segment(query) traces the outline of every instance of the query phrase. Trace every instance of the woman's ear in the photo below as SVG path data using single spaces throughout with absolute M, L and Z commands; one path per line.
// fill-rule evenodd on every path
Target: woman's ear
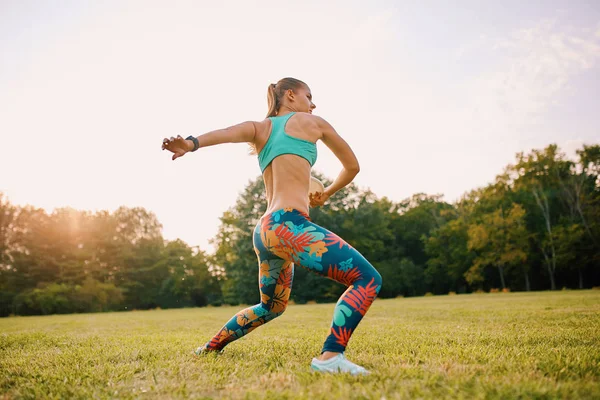
M 291 101 L 295 100 L 294 99 L 295 94 L 292 89 L 288 89 L 286 92 L 286 94 L 287 98 Z

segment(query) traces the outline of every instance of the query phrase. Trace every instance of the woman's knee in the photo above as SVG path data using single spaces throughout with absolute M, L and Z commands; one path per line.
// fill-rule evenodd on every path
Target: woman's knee
M 276 307 L 272 304 L 265 304 L 261 303 L 261 307 L 262 309 L 260 317 L 265 318 L 265 321 L 269 321 L 282 315 L 287 308 L 287 303 L 276 306 Z
M 363 273 L 361 280 L 370 286 L 377 286 L 377 293 L 380 291 L 382 283 L 382 278 L 379 272 L 369 263 L 369 267 Z

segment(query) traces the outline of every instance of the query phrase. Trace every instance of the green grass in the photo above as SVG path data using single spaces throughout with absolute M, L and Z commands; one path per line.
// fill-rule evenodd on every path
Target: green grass
M 206 308 L 0 319 L 0 398 L 102 398 L 228 398 L 379 399 L 448 398 L 483 399 L 546 398 L 585 399 L 600 398 L 600 291 L 564 291 L 560 292 L 482 294 L 377 300 L 353 336 L 346 354 L 348 358 L 372 370 L 372 375 L 365 377 L 323 375 L 309 372 L 310 359 L 318 354 L 328 329 L 333 310 L 333 304 L 291 305 L 284 315 L 228 346 L 224 354 L 193 358 L 191 351 L 209 339 L 239 307 Z

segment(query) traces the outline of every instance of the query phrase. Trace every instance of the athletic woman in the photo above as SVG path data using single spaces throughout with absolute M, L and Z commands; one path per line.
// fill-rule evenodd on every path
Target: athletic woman
M 336 305 L 331 327 L 319 357 L 312 358 L 311 369 L 324 372 L 346 372 L 356 375 L 369 373 L 366 369 L 347 360 L 344 355 L 348 341 L 380 290 L 382 282 L 381 276 L 361 254 L 337 235 L 311 221 L 308 214 L 309 207 L 322 206 L 333 195 L 352 181 L 359 171 L 359 164 L 353 150 L 324 119 L 312 114 L 315 107 L 309 87 L 301 81 L 293 78 L 285 78 L 268 87 L 268 117 L 260 122 L 249 121 L 224 129 L 212 131 L 197 137 L 172 137 L 163 139 L 162 148 L 171 151 L 173 160 L 204 147 L 225 143 L 249 143 L 257 155 L 266 190 L 267 210 L 254 229 L 253 242 L 259 265 L 259 286 L 261 302 L 234 315 L 210 341 L 196 350 L 196 354 L 222 350 L 228 344 L 277 317 L 285 311 L 291 291 L 295 265 L 300 265 L 315 273 L 335 280 L 348 286 Z M 317 140 L 322 141 L 342 163 L 343 169 L 334 182 L 321 193 L 309 194 L 312 167 L 317 159 Z

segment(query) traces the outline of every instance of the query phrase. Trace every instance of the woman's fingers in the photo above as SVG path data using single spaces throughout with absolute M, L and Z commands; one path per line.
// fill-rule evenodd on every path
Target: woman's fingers
M 321 201 L 314 198 L 312 198 L 309 203 L 311 207 L 314 207 L 321 206 L 325 203 Z
M 171 136 L 170 138 L 163 138 L 161 149 L 164 150 L 168 150 L 175 153 L 172 158 L 173 160 L 184 155 L 186 151 L 182 151 L 182 143 L 185 143 L 185 139 L 181 135 L 177 135 L 176 137 Z
M 322 198 L 323 194 L 322 192 L 316 192 L 312 193 L 309 193 L 309 203 L 311 207 L 321 206 L 325 204 L 325 199 Z

